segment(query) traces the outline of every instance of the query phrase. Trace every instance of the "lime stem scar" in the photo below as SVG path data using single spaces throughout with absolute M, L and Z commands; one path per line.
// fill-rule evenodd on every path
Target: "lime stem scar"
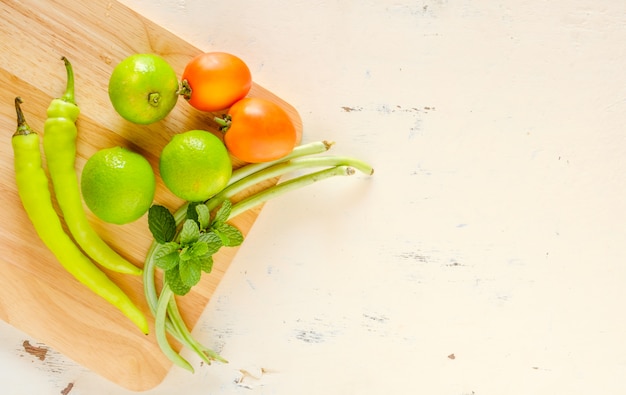
M 157 107 L 159 103 L 160 99 L 160 93 L 156 92 L 155 92 L 148 94 L 148 101 L 152 106 Z

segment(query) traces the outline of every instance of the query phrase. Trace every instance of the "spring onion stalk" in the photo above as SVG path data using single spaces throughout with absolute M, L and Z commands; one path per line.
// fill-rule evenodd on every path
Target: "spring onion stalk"
M 251 196 L 238 202 L 232 206 L 231 212 L 229 220 L 248 210 L 271 199 L 279 196 L 290 191 L 296 190 L 319 181 L 335 176 L 344 176 L 353 175 L 355 172 L 354 168 L 347 166 L 337 166 L 295 178 L 278 184 Z
M 334 142 L 324 141 L 318 141 L 295 147 L 291 154 L 280 159 L 269 162 L 249 164 L 234 171 L 228 183 L 224 189 L 206 202 L 210 210 L 214 209 L 224 200 L 258 183 L 287 173 L 305 168 L 319 166 L 335 166 L 341 164 L 351 166 L 368 175 L 373 174 L 373 168 L 365 162 L 355 158 L 339 156 L 303 157 L 324 152 L 331 148 Z M 180 223 L 186 217 L 188 202 L 179 208 L 174 214 L 176 222 Z
M 190 333 L 186 326 L 178 310 L 173 293 L 171 297 L 162 292 L 161 297 L 164 304 L 166 296 L 170 298 L 167 304 L 167 313 L 163 319 L 163 324 L 159 323 L 159 328 L 164 326 L 165 330 L 184 346 L 194 351 L 205 362 L 210 364 L 212 360 L 217 360 L 221 362 L 228 362 L 212 350 L 199 343 Z M 155 263 L 154 259 L 147 259 L 144 268 L 143 278 L 145 296 L 152 314 L 156 317 L 159 304 L 160 298 L 157 294 L 154 279 L 155 267 Z M 161 346 L 163 339 L 158 344 L 168 358 L 178 365 L 182 364 L 185 369 L 189 367 L 180 361 L 182 357 L 174 350 L 169 347 L 169 344 Z M 153 243 L 148 253 L 148 256 L 153 255 L 158 244 Z
M 147 259 L 144 268 L 144 291 L 151 311 L 155 317 L 155 331 L 158 344 L 165 356 L 177 365 L 193 372 L 193 367 L 172 348 L 166 338 L 165 331 L 171 335 L 180 343 L 184 346 L 192 350 L 206 363 L 210 364 L 211 360 L 215 360 L 226 363 L 227 361 L 212 350 L 199 343 L 192 335 L 184 323 L 177 306 L 174 295 L 165 282 L 160 296 L 157 295 L 154 279 L 155 269 L 155 263 L 154 259 Z M 151 257 L 156 249 L 156 243 L 151 246 L 148 256 Z
M 225 199 L 229 199 L 238 193 L 248 188 L 252 185 L 292 172 L 307 168 L 322 167 L 332 167 L 342 165 L 348 165 L 357 169 L 365 174 L 372 175 L 373 169 L 368 164 L 355 158 L 339 156 L 319 156 L 311 157 L 297 158 L 272 165 L 249 175 L 231 183 L 221 191 L 206 202 L 208 209 L 212 210 L 221 204 Z
M 155 316 L 156 316 L 159 297 L 157 294 L 155 283 L 155 259 L 147 259 L 144 268 L 143 276 L 144 288 L 144 294 L 151 312 Z M 184 337 L 179 328 L 175 326 L 168 316 L 166 316 L 164 321 L 165 329 L 179 342 L 189 348 L 194 349 L 194 344 Z M 148 256 L 153 256 L 154 253 L 158 244 L 153 242 L 148 252 Z
M 223 201 L 246 189 L 266 180 L 299 170 L 326 167 L 322 170 L 314 171 L 274 185 L 241 200 L 232 206 L 229 220 L 250 209 L 269 200 L 289 192 L 335 176 L 345 176 L 354 174 L 357 170 L 369 175 L 373 174 L 373 167 L 362 161 L 354 158 L 339 156 L 304 157 L 327 151 L 333 143 L 322 141 L 299 146 L 289 155 L 276 161 L 246 165 L 234 171 L 228 185 L 219 193 L 204 203 L 211 209 L 216 208 Z M 213 360 L 227 362 L 221 356 L 198 342 L 191 334 L 180 314 L 175 296 L 165 281 L 159 296 L 155 284 L 155 253 L 159 243 L 153 241 L 148 251 L 143 271 L 144 293 L 150 309 L 155 318 L 157 341 L 163 353 L 175 364 L 193 372 L 193 368 L 180 354 L 173 350 L 166 337 L 168 332 L 184 346 L 194 351 L 204 361 L 209 363 Z M 178 228 L 186 218 L 189 203 L 185 203 L 173 214 Z
M 159 346 L 164 354 L 175 364 L 193 373 L 194 371 L 193 367 L 172 348 L 167 339 L 165 321 L 167 313 L 167 309 L 170 300 L 175 296 L 167 284 L 165 284 L 161 292 L 157 305 L 155 317 L 155 335 Z
M 295 158 L 314 154 L 318 154 L 329 150 L 335 142 L 325 141 L 317 141 L 297 146 L 293 149 L 291 153 L 277 160 L 267 162 L 248 164 L 240 168 L 235 170 L 231 176 L 229 183 L 234 183 L 247 176 L 265 168 L 272 166 L 278 163 L 284 162 Z
M 170 299 L 167 311 L 173 324 L 183 339 L 182 343 L 195 352 L 202 360 L 210 365 L 212 360 L 216 360 L 223 363 L 229 362 L 212 350 L 199 343 L 192 335 L 186 326 L 178 308 L 175 298 L 175 295 Z

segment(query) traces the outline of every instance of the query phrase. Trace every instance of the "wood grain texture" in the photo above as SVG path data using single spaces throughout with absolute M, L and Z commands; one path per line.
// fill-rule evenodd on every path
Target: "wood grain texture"
M 155 53 L 164 57 L 180 75 L 187 61 L 201 51 L 115 1 L 72 2 L 68 0 L 50 1 L 3 1 L 0 13 L 0 127 L 5 136 L 0 144 L 0 205 L 0 222 L 4 225 L 0 237 L 0 318 L 106 378 L 128 389 L 139 391 L 149 389 L 161 382 L 172 364 L 159 351 L 153 332 L 146 337 L 112 306 L 92 293 L 66 273 L 38 238 L 22 207 L 16 190 L 10 139 L 16 125 L 13 99 L 21 95 L 26 119 L 33 129 L 42 131 L 48 102 L 63 93 L 66 78 L 61 56 L 67 56 L 73 64 L 76 82 L 76 98 L 80 107 L 78 153 L 76 167 L 79 175 L 86 160 L 99 149 L 117 145 L 125 146 L 142 154 L 149 160 L 158 176 L 158 153 L 174 134 L 192 129 L 204 129 L 217 133 L 211 114 L 198 112 L 182 100 L 165 120 L 149 126 L 138 126 L 121 119 L 110 105 L 107 93 L 108 76 L 117 63 L 132 53 Z M 125 226 L 105 224 L 88 212 L 89 218 L 101 236 L 130 261 L 141 267 L 151 240 L 146 217 Z M 236 247 L 221 251 L 216 257 L 213 273 L 204 276 L 199 286 L 180 301 L 182 313 L 190 326 L 194 325 L 236 253 Z M 153 328 L 153 322 L 144 300 L 140 278 L 108 273 L 145 311 Z M 254 84 L 249 96 L 264 97 L 280 104 L 292 118 L 300 135 L 303 129 L 298 113 L 294 108 L 262 87 Z M 183 202 L 169 192 L 158 178 L 155 202 L 176 210 Z M 258 207 L 232 220 L 246 235 L 262 207 Z M 242 165 L 233 158 L 234 167 Z

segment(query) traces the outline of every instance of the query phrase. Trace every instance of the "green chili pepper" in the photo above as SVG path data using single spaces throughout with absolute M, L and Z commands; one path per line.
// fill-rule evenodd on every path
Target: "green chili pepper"
M 140 328 L 142 332 L 147 334 L 149 330 L 147 320 L 143 313 L 122 290 L 112 281 L 90 260 L 80 250 L 64 230 L 52 203 L 47 176 L 42 167 L 42 160 L 40 152 L 39 135 L 30 128 L 26 122 L 20 106 L 21 100 L 18 96 L 15 101 L 18 127 L 12 138 L 12 145 L 14 152 L 14 164 L 16 181 L 19 195 L 25 210 L 39 237 L 55 256 L 65 269 L 84 285 L 116 307 Z
M 74 77 L 72 67 L 69 61 L 63 56 L 67 73 L 67 85 L 65 94 L 61 97 L 52 100 L 47 110 L 47 119 L 44 124 L 44 133 L 43 142 L 48 168 L 58 203 L 62 211 L 67 225 L 74 239 L 87 255 L 91 257 L 95 262 L 110 270 L 127 274 L 140 275 L 142 270 L 122 257 L 100 238 L 89 222 L 83 207 L 75 167 L 77 130 L 76 121 L 80 112 L 74 98 Z

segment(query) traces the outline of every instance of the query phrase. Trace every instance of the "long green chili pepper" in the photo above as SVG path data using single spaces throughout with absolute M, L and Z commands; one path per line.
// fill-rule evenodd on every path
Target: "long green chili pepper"
M 52 100 L 47 110 L 47 119 L 44 124 L 44 131 L 43 144 L 50 175 L 58 203 L 62 211 L 67 225 L 73 237 L 86 254 L 92 258 L 95 262 L 108 269 L 125 274 L 140 275 L 142 270 L 125 259 L 104 242 L 90 224 L 83 208 L 75 166 L 77 129 L 75 124 L 80 112 L 74 98 L 74 77 L 72 67 L 69 61 L 63 56 L 67 73 L 67 85 L 65 94 L 61 97 Z
M 15 101 L 18 128 L 12 137 L 12 145 L 14 152 L 14 158 L 15 176 L 19 195 L 25 210 L 39 237 L 55 256 L 62 266 L 81 283 L 116 307 L 140 328 L 142 332 L 147 334 L 149 330 L 147 319 L 143 313 L 122 290 L 112 281 L 86 256 L 79 249 L 62 227 L 61 221 L 52 204 L 48 179 L 42 167 L 42 160 L 40 152 L 39 135 L 28 126 L 20 106 L 21 100 L 18 96 Z

